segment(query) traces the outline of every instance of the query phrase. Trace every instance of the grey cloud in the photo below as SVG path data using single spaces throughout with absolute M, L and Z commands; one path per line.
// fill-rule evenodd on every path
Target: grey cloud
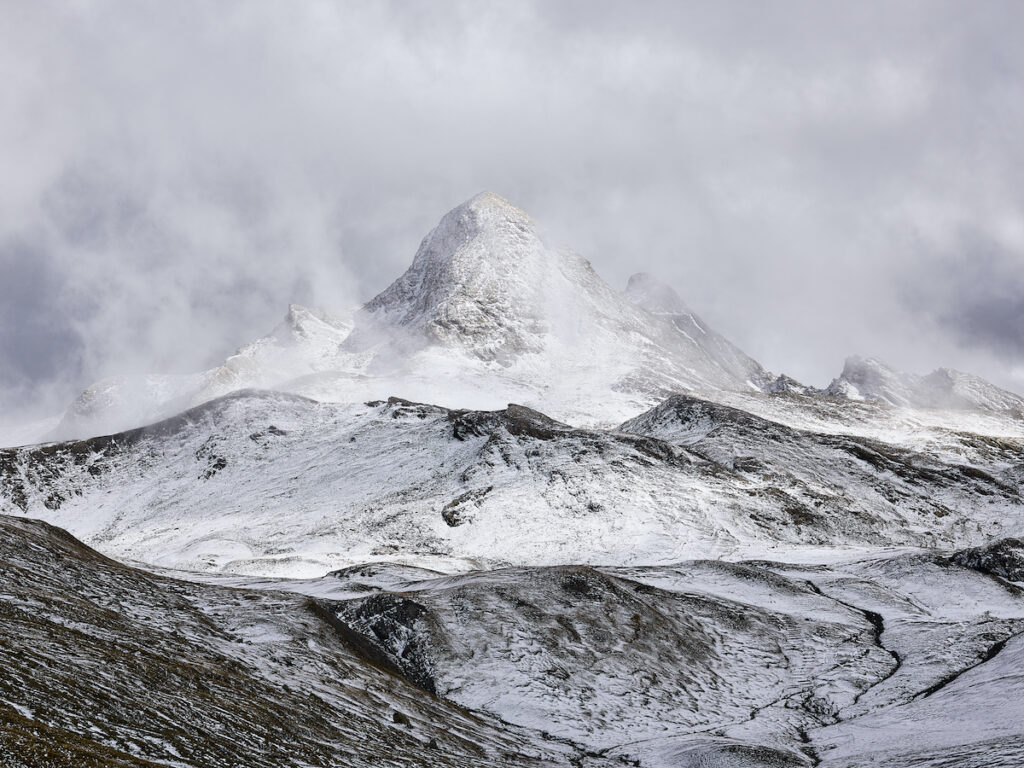
M 53 296 L 59 285 L 59 280 L 48 268 L 46 261 L 28 245 L 9 242 L 0 245 L 0 330 L 0 409 L 11 409 L 31 403 L 42 409 L 58 407 L 61 400 L 66 400 L 81 374 L 80 350 L 82 343 L 65 313 L 53 304 Z M 48 311 L 38 311 L 35 307 L 45 307 Z
M 908 302 L 968 348 L 985 351 L 1008 360 L 1024 360 L 1024 266 L 1019 252 L 1010 251 L 989 239 L 964 233 L 955 252 L 935 259 L 926 272 L 916 275 L 905 287 Z
M 615 285 L 635 271 L 651 271 L 671 282 L 697 311 L 766 366 L 825 384 L 849 353 L 876 354 L 917 371 L 944 365 L 972 369 L 1009 387 L 1023 355 L 1015 344 L 989 344 L 985 356 L 961 329 L 995 325 L 982 300 L 964 303 L 959 320 L 942 322 L 925 300 L 906 291 L 907 275 L 938 274 L 968 226 L 1006 251 L 1000 273 L 974 277 L 1014 282 L 1022 270 L 1021 147 L 1015 136 L 1024 116 L 1018 85 L 1024 64 L 1016 33 L 1024 13 L 1018 3 L 837 3 L 395 2 L 391 3 L 123 2 L 96 0 L 75 4 L 24 3 L 6 7 L 0 31 L 0 63 L 6 79 L 0 110 L 0 242 L 25 242 L 7 266 L 13 285 L 36 269 L 48 276 L 45 291 L 4 291 L 3 367 L 42 387 L 59 377 L 75 385 L 130 370 L 185 370 L 213 360 L 271 327 L 291 300 L 341 309 L 373 295 L 406 267 L 422 237 L 446 210 L 482 189 L 493 189 L 531 212 L 553 240 L 583 253 Z M 51 324 L 63 330 L 30 346 L 10 340 Z M 7 402 L 29 404 L 31 390 L 7 384 Z

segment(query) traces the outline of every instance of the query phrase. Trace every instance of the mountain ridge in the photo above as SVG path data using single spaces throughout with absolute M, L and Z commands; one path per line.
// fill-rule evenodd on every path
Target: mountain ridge
M 792 768 L 885 765 L 1019 765 L 1024 758 L 1024 581 L 1024 416 L 1012 395 L 976 377 L 943 368 L 924 377 L 902 373 L 875 359 L 852 358 L 824 391 L 772 374 L 705 323 L 672 288 L 641 272 L 617 292 L 579 255 L 548 247 L 528 214 L 485 192 L 450 211 L 424 239 L 409 269 L 375 298 L 344 318 L 292 304 L 281 324 L 216 367 L 193 375 L 100 383 L 85 394 L 63 428 L 87 438 L 0 450 L 0 514 L 0 647 L 0 762 L 17 768 L 131 765 L 361 765 Z M 135 428 L 94 436 L 111 413 Z
M 501 197 L 485 191 L 448 212 L 422 242 L 409 268 L 383 291 L 346 318 L 333 318 L 315 310 L 292 306 L 285 320 L 270 334 L 246 346 L 219 367 L 187 376 L 140 376 L 96 383 L 75 400 L 51 439 L 78 438 L 140 426 L 234 389 L 275 387 L 333 402 L 356 402 L 399 394 L 452 407 L 494 407 L 513 400 L 550 412 L 562 420 L 612 425 L 679 390 L 767 389 L 774 377 L 691 313 L 669 314 L 648 307 L 606 284 L 583 256 L 547 246 L 530 216 Z
M 926 375 L 913 374 L 897 370 L 876 357 L 851 356 L 845 361 L 842 373 L 820 392 L 825 395 L 858 400 L 873 400 L 901 407 L 961 410 L 1024 411 L 1024 397 L 1003 389 L 974 375 L 947 368 L 939 368 Z
M 145 375 L 98 382 L 83 392 L 69 407 L 57 427 L 37 438 L 45 441 L 81 438 L 143 426 L 239 388 L 278 388 L 326 402 L 363 402 L 397 395 L 454 408 L 494 409 L 516 401 L 568 423 L 609 428 L 680 392 L 727 399 L 728 392 L 837 397 L 919 409 L 1024 411 L 1024 399 L 972 375 L 941 368 L 927 376 L 901 373 L 873 358 L 849 358 L 842 374 L 821 390 L 772 373 L 706 324 L 673 289 L 645 272 L 632 275 L 621 293 L 603 281 L 586 259 L 572 252 L 548 247 L 530 216 L 494 193 L 482 192 L 446 213 L 421 243 L 409 268 L 384 290 L 345 318 L 294 305 L 274 331 L 242 348 L 218 367 L 188 375 Z
M 452 571 L 504 564 L 535 565 L 580 562 L 618 565 L 668 563 L 687 557 L 737 557 L 832 548 L 978 546 L 989 536 L 1011 536 L 1024 516 L 1024 442 L 937 430 L 935 439 L 901 447 L 872 438 L 801 430 L 717 403 L 679 394 L 613 430 L 573 427 L 522 405 L 493 411 L 455 410 L 394 398 L 357 404 L 324 403 L 288 393 L 247 390 L 227 395 L 152 426 L 85 441 L 0 450 L 0 509 L 38 516 L 58 524 L 112 556 L 183 570 L 302 577 L 361 563 L 400 558 L 410 565 Z

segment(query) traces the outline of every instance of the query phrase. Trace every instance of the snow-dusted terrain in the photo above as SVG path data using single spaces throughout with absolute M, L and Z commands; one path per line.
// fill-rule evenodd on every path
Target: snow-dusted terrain
M 1014 765 L 1024 746 L 1024 722 L 1019 717 L 1024 678 L 1015 667 L 1024 651 L 1024 589 L 950 559 L 917 555 L 892 555 L 812 565 L 694 561 L 667 567 L 513 569 L 407 583 L 400 588 L 334 604 L 333 611 L 387 653 L 408 675 L 453 700 L 521 725 L 540 727 L 604 754 L 639 759 L 647 765 L 914 765 L 941 744 L 947 755 L 973 756 L 979 765 Z M 955 690 L 975 689 L 957 709 L 961 727 L 936 735 L 930 730 L 941 727 L 943 700 L 955 701 Z M 999 561 L 1024 556 L 1024 544 L 1016 542 Z M 727 760 L 730 753 L 742 756 L 746 747 L 748 762 Z M 979 669 L 997 659 L 986 676 Z
M 44 443 L 0 449 L 0 662 L 0 763 L 13 766 L 510 765 L 765 768 L 783 766 L 1021 766 L 1024 759 L 1024 399 L 968 374 L 942 369 L 926 376 L 901 373 L 874 359 L 850 358 L 841 376 L 823 391 L 771 373 L 707 325 L 674 291 L 647 274 L 634 275 L 622 294 L 605 284 L 582 256 L 548 247 L 525 212 L 486 192 L 449 212 L 424 240 L 409 269 L 382 293 L 344 318 L 293 305 L 280 326 L 213 369 L 186 376 L 153 375 L 97 383 L 76 399 Z
M 915 451 L 866 438 L 797 430 L 734 408 L 679 395 L 612 431 L 575 429 L 518 405 L 494 412 L 456 411 L 398 400 L 352 405 L 318 403 L 294 395 L 243 390 L 146 429 L 81 442 L 0 451 L 0 499 L 6 508 L 55 522 L 111 556 L 174 568 L 302 577 L 371 560 L 397 560 L 446 570 L 501 565 L 670 563 L 689 557 L 746 557 L 830 548 L 894 546 L 969 546 L 1019 531 L 1023 521 L 1024 442 L 945 432 L 941 440 Z
M 326 766 L 531 766 L 570 765 L 580 757 L 580 750 L 434 697 L 392 671 L 386 661 L 337 622 L 322 604 L 292 593 L 229 589 L 191 584 L 131 569 L 98 555 L 63 532 L 41 523 L 0 516 L 0 649 L 4 668 L 0 680 L 0 765 L 10 768 L 147 768 L 158 766 L 239 766 L 267 768 Z
M 115 432 L 140 426 L 178 413 L 190 407 L 241 389 L 256 387 L 269 388 L 328 369 L 335 363 L 339 346 L 351 330 L 351 323 L 316 310 L 291 305 L 283 321 L 268 335 L 244 347 L 217 368 L 191 375 L 153 375 L 126 377 L 98 382 L 83 392 L 69 408 L 58 424 L 44 435 L 49 439 L 66 439 Z
M 1024 589 L 999 574 L 1024 577 L 1024 542 L 946 556 L 908 554 L 833 559 L 827 564 L 691 561 L 668 566 L 515 568 L 444 577 L 394 565 L 352 569 L 297 584 L 236 581 L 234 587 L 183 582 L 118 565 L 45 524 L 0 516 L 0 559 L 5 573 L 0 644 L 5 652 L 5 673 L 0 682 L 0 759 L 14 768 L 43 766 L 259 765 L 604 766 L 719 766 L 1018 765 L 1024 747 L 1023 692 Z

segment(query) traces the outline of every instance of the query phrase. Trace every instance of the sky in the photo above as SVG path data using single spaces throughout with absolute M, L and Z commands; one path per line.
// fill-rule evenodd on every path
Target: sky
M 343 2 L 44 1 L 0 1 L 0 424 L 61 411 L 84 386 L 111 375 L 202 370 L 274 327 L 292 301 L 341 312 L 371 298 L 407 268 L 421 239 L 448 209 L 486 188 L 529 211 L 551 242 L 584 254 L 607 281 L 621 288 L 633 272 L 649 271 L 673 286 L 703 318 L 771 370 L 823 387 L 851 354 L 876 356 L 920 374 L 944 365 L 981 374 L 1002 386 L 1024 393 L 1024 89 L 1023 3 L 1015 2 L 603 2 L 599 0 Z

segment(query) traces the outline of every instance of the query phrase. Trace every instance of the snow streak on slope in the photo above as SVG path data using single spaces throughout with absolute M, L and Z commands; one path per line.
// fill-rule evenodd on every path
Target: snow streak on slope
M 112 768 L 242 766 L 249 768 L 413 766 L 544 766 L 580 764 L 581 752 L 536 733 L 475 714 L 430 695 L 398 676 L 383 656 L 336 620 L 324 605 L 295 594 L 202 586 L 151 575 L 107 560 L 60 531 L 42 523 L 0 516 L 0 648 L 4 668 L 0 680 L 0 764 L 10 768 Z
M 992 442 L 969 434 L 956 435 L 955 451 L 917 452 L 862 438 L 821 435 L 789 428 L 728 407 L 678 396 L 615 431 L 575 429 L 519 405 L 500 411 L 456 411 L 398 400 L 355 405 L 324 404 L 281 393 L 243 392 L 212 402 L 147 429 L 82 442 L 0 451 L 0 499 L 7 511 L 24 511 L 64 526 L 108 555 L 176 568 L 309 577 L 360 562 L 395 559 L 447 571 L 490 565 L 670 563 L 686 557 L 741 557 L 827 547 L 906 546 L 969 546 L 1019 530 L 1024 510 L 1020 495 L 1024 449 L 1019 441 Z

